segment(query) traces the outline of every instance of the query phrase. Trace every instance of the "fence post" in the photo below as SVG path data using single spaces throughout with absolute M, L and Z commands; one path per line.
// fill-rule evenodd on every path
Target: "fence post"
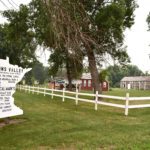
M 62 100 L 64 103 L 65 99 L 65 88 L 63 88 L 63 95 Z
M 125 111 L 125 115 L 127 116 L 128 115 L 128 111 L 129 101 L 129 93 L 126 93 L 126 98 Z
M 51 97 L 53 100 L 53 94 L 54 92 L 52 87 L 52 89 Z
M 44 97 L 46 94 L 45 95 L 46 92 L 46 86 L 44 89 Z
M 78 89 L 76 89 L 76 105 L 78 105 Z
M 98 102 L 98 91 L 96 91 L 95 98 L 95 110 L 99 109 L 98 108 L 97 106 Z
M 76 85 L 76 89 L 77 91 L 78 86 L 77 82 Z
M 21 84 L 20 86 L 20 92 L 21 90 Z

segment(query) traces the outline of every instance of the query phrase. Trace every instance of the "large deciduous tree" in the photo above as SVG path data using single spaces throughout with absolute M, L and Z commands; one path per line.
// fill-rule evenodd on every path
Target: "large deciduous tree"
M 97 91 L 101 92 L 99 85 L 100 82 L 98 74 L 97 64 L 97 57 L 107 54 L 111 55 L 115 59 L 122 61 L 126 61 L 128 57 L 126 51 L 122 48 L 123 42 L 124 37 L 123 32 L 127 27 L 130 28 L 134 22 L 134 18 L 133 13 L 135 9 L 136 5 L 134 0 L 70 0 L 32 0 L 29 6 L 29 10 L 27 19 L 22 20 L 21 14 L 15 18 L 7 16 L 12 23 L 8 26 L 13 25 L 13 30 L 18 28 L 23 29 L 23 33 L 34 33 L 38 44 L 48 47 L 51 49 L 56 50 L 64 50 L 63 53 L 67 56 L 67 60 L 71 58 L 77 60 L 82 61 L 83 56 L 88 56 L 89 67 L 93 81 L 94 91 L 98 90 Z M 22 38 L 25 47 L 28 42 L 23 40 L 26 34 L 20 34 L 17 34 L 15 39 Z M 19 32 L 15 31 L 14 35 Z M 73 53 L 75 57 L 71 57 Z M 22 28 L 20 27 L 25 26 Z
M 66 50 L 72 51 L 80 55 L 83 53 L 87 55 L 89 63 L 89 67 L 91 74 L 95 91 L 101 92 L 99 85 L 99 80 L 97 66 L 96 57 L 101 56 L 106 54 L 110 54 L 113 58 L 125 61 L 127 57 L 127 53 L 122 49 L 123 39 L 123 32 L 127 27 L 131 27 L 134 22 L 134 18 L 133 13 L 135 9 L 136 5 L 134 0 L 89 0 L 60 0 L 62 1 L 56 0 L 39 0 L 38 1 L 33 0 L 32 3 L 33 4 L 38 2 L 43 10 L 44 17 L 39 16 L 45 20 L 46 20 L 48 33 L 46 35 L 50 36 L 53 35 L 53 38 L 48 38 L 51 39 L 52 44 L 51 46 L 55 49 L 61 46 L 62 42 Z M 40 30 L 41 25 L 36 24 L 37 29 L 40 29 L 39 31 L 45 31 L 41 29 Z
M 76 53 L 74 52 L 70 49 L 66 48 L 65 44 L 67 44 L 62 40 L 58 41 L 56 37 L 57 36 L 55 32 L 53 31 L 52 24 L 53 24 L 51 19 L 46 8 L 46 5 L 41 0 L 35 1 L 33 0 L 30 4 L 30 18 L 32 21 L 32 25 L 35 30 L 36 39 L 40 45 L 47 47 L 51 50 L 51 55 L 49 60 L 50 66 L 50 71 L 51 75 L 56 75 L 56 74 L 60 68 L 64 67 L 66 68 L 67 76 L 69 83 L 69 87 L 70 91 L 72 88 L 72 80 L 76 78 L 81 74 L 83 65 L 82 66 L 83 57 L 83 53 Z M 36 10 L 38 11 L 33 11 Z

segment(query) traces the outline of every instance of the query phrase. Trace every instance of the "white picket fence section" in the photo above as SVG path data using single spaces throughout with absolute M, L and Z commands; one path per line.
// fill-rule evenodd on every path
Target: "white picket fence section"
M 150 101 L 150 97 L 129 97 L 129 92 L 128 94 L 127 92 L 125 97 L 115 96 L 106 95 L 98 94 L 98 90 L 96 93 L 97 94 L 84 93 L 80 93 L 77 88 L 75 92 L 71 91 L 64 90 L 66 89 L 64 88 L 63 90 L 51 89 L 39 87 L 32 86 L 28 86 L 18 85 L 16 89 L 23 90 L 27 93 L 33 93 L 31 94 L 37 93 L 37 95 L 39 94 L 43 94 L 44 96 L 49 95 L 50 95 L 53 100 L 54 96 L 59 97 L 61 97 L 63 102 L 65 101 L 65 97 L 66 98 L 70 99 L 75 100 L 75 103 L 77 106 L 79 101 L 91 103 L 95 104 L 95 110 L 99 109 L 98 108 L 98 105 L 103 105 L 115 107 L 121 108 L 125 109 L 125 114 L 127 117 L 129 110 L 129 109 L 136 108 L 143 108 L 150 107 L 150 104 L 143 104 L 133 105 L 129 105 L 129 101 L 148 101 L 146 100 Z M 102 101 L 105 97 L 106 101 L 107 99 L 120 100 L 124 101 L 124 105 L 122 104 L 117 104 L 109 102 L 106 102 Z M 94 100 L 80 98 L 79 96 L 87 96 L 92 98 L 90 99 L 94 98 Z M 74 96 L 69 96 L 65 94 L 71 94 Z M 53 93 L 56 92 L 58 93 Z

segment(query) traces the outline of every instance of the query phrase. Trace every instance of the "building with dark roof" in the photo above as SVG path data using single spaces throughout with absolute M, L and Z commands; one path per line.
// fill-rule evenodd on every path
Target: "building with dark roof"
M 120 87 L 123 88 L 128 89 L 129 88 L 133 89 L 146 90 L 150 90 L 150 76 L 136 76 L 134 77 L 124 77 L 120 82 Z

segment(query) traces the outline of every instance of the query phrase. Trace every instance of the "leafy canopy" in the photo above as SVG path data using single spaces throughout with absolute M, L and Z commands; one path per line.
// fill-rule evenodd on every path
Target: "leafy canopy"
M 3 25 L 0 25 L 0 39 L 1 37 L 0 44 L 0 48 L 1 54 L 0 52 L 0 57 L 4 59 L 8 56 L 10 57 L 10 62 L 13 64 L 17 64 L 24 67 L 29 67 L 33 65 L 33 63 L 37 61 L 36 58 L 35 53 L 37 45 L 37 44 L 34 38 L 34 33 L 31 29 L 30 22 L 28 18 L 29 12 L 28 7 L 24 5 L 21 5 L 19 11 L 12 10 L 8 10 L 3 12 L 4 17 L 6 17 L 8 22 Z

